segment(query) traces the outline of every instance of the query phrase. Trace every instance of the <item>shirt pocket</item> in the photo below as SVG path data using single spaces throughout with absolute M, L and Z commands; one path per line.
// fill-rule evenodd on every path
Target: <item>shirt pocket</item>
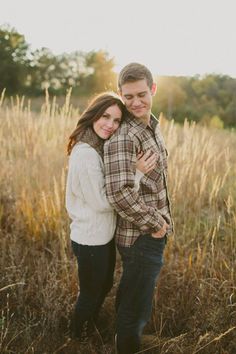
M 160 183 L 162 183 L 163 177 L 165 170 L 163 164 L 164 163 L 159 163 L 156 168 L 147 174 L 142 177 L 141 183 L 144 188 L 147 189 L 146 192 L 150 191 L 152 193 L 158 193 Z

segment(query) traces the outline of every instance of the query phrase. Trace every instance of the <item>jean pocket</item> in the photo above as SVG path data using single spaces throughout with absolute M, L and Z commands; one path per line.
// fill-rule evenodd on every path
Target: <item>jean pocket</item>
M 150 235 L 151 234 L 145 234 L 147 235 L 142 235 L 141 237 L 135 245 L 136 247 L 136 252 L 138 252 L 144 257 L 148 259 L 157 259 L 162 258 L 166 242 L 165 237 L 163 238 L 155 238 Z

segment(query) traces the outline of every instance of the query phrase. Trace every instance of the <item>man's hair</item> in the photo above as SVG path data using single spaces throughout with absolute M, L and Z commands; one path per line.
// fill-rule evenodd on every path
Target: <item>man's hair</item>
M 127 65 L 122 69 L 119 75 L 118 80 L 118 87 L 120 91 L 122 87 L 125 83 L 132 82 L 134 82 L 139 80 L 146 79 L 148 85 L 150 89 L 151 89 L 153 82 L 153 77 L 149 69 L 145 66 L 139 63 L 134 62 Z

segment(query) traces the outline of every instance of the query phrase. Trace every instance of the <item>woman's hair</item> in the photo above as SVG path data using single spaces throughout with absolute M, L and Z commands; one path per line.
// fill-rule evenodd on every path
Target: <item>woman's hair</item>
M 72 133 L 69 138 L 69 141 L 67 147 L 67 153 L 69 156 L 74 146 L 78 141 L 78 136 L 82 133 L 86 131 L 86 129 L 91 128 L 93 129 L 93 123 L 97 121 L 110 106 L 117 105 L 120 109 L 123 115 L 125 108 L 123 103 L 118 95 L 112 92 L 102 93 L 94 97 L 80 117 L 75 130 Z

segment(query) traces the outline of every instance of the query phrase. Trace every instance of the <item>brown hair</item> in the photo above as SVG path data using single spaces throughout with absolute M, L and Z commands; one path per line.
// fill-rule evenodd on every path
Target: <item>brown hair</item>
M 93 123 L 97 121 L 110 106 L 117 105 L 120 109 L 123 115 L 125 107 L 119 96 L 113 92 L 106 93 L 102 93 L 94 97 L 80 117 L 75 130 L 72 133 L 69 138 L 69 141 L 67 147 L 67 153 L 69 156 L 74 146 L 78 141 L 78 137 L 89 128 L 93 128 Z
M 125 66 L 121 71 L 118 78 L 118 86 L 119 90 L 121 90 L 123 85 L 128 82 L 134 82 L 139 80 L 146 79 L 148 85 L 151 90 L 153 83 L 153 77 L 149 69 L 145 66 L 139 63 L 137 63 L 133 62 Z

